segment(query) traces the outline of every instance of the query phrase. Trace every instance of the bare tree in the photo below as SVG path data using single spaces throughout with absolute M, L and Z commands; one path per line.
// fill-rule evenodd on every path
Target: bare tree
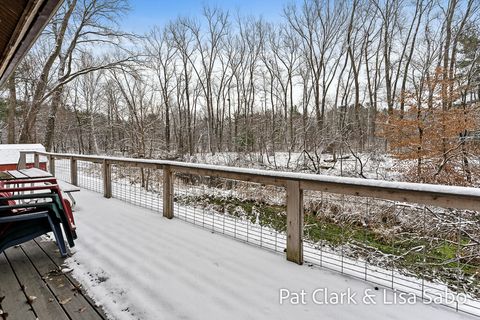
M 228 31 L 228 13 L 225 12 L 218 8 L 203 7 L 203 15 L 206 21 L 206 34 L 203 36 L 201 24 L 193 20 L 184 20 L 186 26 L 192 34 L 195 40 L 195 49 L 199 56 L 199 67 L 192 61 L 190 61 L 194 71 L 201 86 L 203 92 L 207 114 L 208 132 L 207 130 L 209 151 L 214 154 L 216 150 L 216 138 L 218 133 L 215 126 L 216 118 L 216 114 L 214 108 L 219 106 L 214 106 L 214 75 L 217 59 L 224 44 L 224 40 Z
M 128 9 L 124 0 L 94 0 L 79 2 L 75 0 L 65 1 L 65 3 L 50 25 L 51 34 L 45 35 L 53 37 L 55 43 L 43 65 L 42 71 L 38 82 L 20 134 L 20 142 L 33 141 L 32 130 L 35 125 L 39 111 L 46 100 L 51 97 L 50 109 L 44 142 L 49 151 L 52 147 L 55 125 L 55 116 L 61 102 L 64 85 L 77 77 L 93 71 L 114 66 L 117 62 L 99 58 L 99 63 L 93 63 L 89 65 L 84 65 L 84 69 L 75 69 L 77 56 L 86 50 L 89 45 L 94 44 L 119 46 L 121 37 L 126 35 L 114 29 L 116 19 Z M 52 68 L 56 69 L 56 77 L 52 76 Z
M 173 99 L 172 95 L 176 89 L 176 88 L 173 82 L 174 76 L 177 71 L 175 63 L 176 49 L 174 45 L 174 40 L 169 36 L 170 32 L 167 28 L 161 30 L 158 28 L 154 28 L 147 39 L 146 50 L 149 57 L 148 65 L 154 69 L 160 89 L 161 95 L 165 109 L 165 143 L 166 151 L 169 152 L 171 143 L 171 126 L 170 122 L 171 106 Z

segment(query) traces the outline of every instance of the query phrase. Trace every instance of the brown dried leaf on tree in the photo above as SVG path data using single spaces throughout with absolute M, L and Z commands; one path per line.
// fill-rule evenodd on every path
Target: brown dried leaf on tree
M 459 89 L 452 90 L 446 97 L 443 90 L 445 81 L 441 80 L 441 70 L 437 70 L 431 81 L 425 81 L 421 87 L 429 89 L 408 91 L 403 98 L 406 106 L 405 111 L 394 110 L 391 114 L 382 116 L 380 122 L 380 135 L 387 139 L 389 146 L 389 150 L 394 157 L 400 160 L 406 160 L 408 167 L 405 173 L 405 179 L 412 181 L 459 185 L 471 185 L 472 165 L 468 158 L 479 147 L 478 142 L 467 138 L 468 134 L 478 129 L 478 104 L 467 104 L 460 101 Z

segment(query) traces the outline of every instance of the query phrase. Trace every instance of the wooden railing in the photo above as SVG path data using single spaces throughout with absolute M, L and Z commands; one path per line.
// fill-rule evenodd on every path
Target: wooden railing
M 317 175 L 311 174 L 273 171 L 181 162 L 160 160 L 126 158 L 41 152 L 33 152 L 21 151 L 21 163 L 26 163 L 26 154 L 34 154 L 34 165 L 38 168 L 40 156 L 47 156 L 49 163 L 49 171 L 55 175 L 55 159 L 69 159 L 71 183 L 78 186 L 78 178 L 77 161 L 84 161 L 102 164 L 104 197 L 108 198 L 112 197 L 112 182 L 111 165 L 156 169 L 163 170 L 163 215 L 170 219 L 174 217 L 173 195 L 174 173 L 184 173 L 202 176 L 219 177 L 236 180 L 278 186 L 286 188 L 287 200 L 287 244 L 286 255 L 288 260 L 299 264 L 303 264 L 303 229 L 304 213 L 303 194 L 304 190 L 313 190 L 337 194 L 341 194 L 428 205 L 447 208 L 466 209 L 480 211 L 480 190 L 476 188 L 386 181 Z

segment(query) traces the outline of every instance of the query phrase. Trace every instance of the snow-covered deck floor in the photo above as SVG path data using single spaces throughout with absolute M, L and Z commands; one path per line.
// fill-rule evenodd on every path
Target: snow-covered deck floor
M 83 190 L 76 195 L 78 205 L 75 211 L 79 237 L 70 264 L 74 268 L 73 275 L 82 282 L 92 296 L 112 318 L 119 319 L 361 319 L 475 319 L 464 314 L 460 314 L 444 307 L 428 305 L 419 302 L 414 305 L 385 305 L 382 288 L 375 292 L 373 285 L 328 271 L 287 262 L 283 256 L 208 231 L 176 219 L 168 220 L 161 215 L 114 199 L 105 199 L 99 193 Z M 350 291 L 357 294 L 353 299 L 359 304 L 327 305 L 316 304 L 312 300 L 312 293 L 321 287 L 337 293 Z M 287 300 L 281 305 L 279 300 L 281 288 L 298 292 L 303 289 L 306 293 L 305 304 L 294 305 Z M 361 302 L 367 288 L 375 296 L 376 304 L 367 305 Z M 393 301 L 393 293 L 387 290 L 387 302 Z M 318 300 L 322 300 L 323 295 L 317 294 Z

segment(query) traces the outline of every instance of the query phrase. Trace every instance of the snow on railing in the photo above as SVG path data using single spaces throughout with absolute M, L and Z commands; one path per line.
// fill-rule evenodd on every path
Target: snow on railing
M 59 178 L 88 189 L 103 193 L 106 198 L 113 197 L 160 212 L 167 218 L 176 217 L 219 233 L 278 252 L 285 252 L 288 260 L 301 264 L 305 262 L 337 271 L 401 291 L 412 293 L 426 299 L 438 296 L 443 305 L 480 316 L 480 190 L 476 188 L 385 181 L 294 173 L 159 160 L 36 152 L 24 152 L 33 153 L 36 165 L 41 154 L 48 157 L 49 171 Z

